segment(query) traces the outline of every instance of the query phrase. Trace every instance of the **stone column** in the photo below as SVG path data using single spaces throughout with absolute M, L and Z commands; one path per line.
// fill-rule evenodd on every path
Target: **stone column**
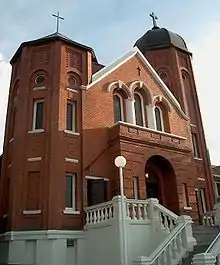
M 135 99 L 130 98 L 126 99 L 126 117 L 127 115 L 126 121 L 131 124 L 136 124 L 135 115 L 134 100 Z
M 154 111 L 154 106 L 152 105 L 148 105 L 146 106 L 147 118 L 148 124 L 148 128 L 156 130 L 154 129 L 156 129 L 156 125 Z

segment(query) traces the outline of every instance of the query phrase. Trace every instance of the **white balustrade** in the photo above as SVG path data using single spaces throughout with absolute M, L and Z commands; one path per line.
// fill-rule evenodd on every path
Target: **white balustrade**
M 205 226 L 215 226 L 216 223 L 214 211 L 209 211 L 211 212 L 207 212 L 202 215 L 202 225 Z
M 96 205 L 89 207 L 87 207 L 85 211 L 86 213 L 86 225 L 101 223 L 108 220 L 112 219 L 114 216 L 114 205 L 112 201 L 108 202 Z
M 193 222 L 189 216 L 182 216 L 176 219 L 176 226 L 169 234 L 166 238 L 158 247 L 149 257 L 139 257 L 132 263 L 135 265 L 174 265 L 179 264 L 188 251 L 192 251 L 192 246 L 196 243 L 192 236 L 191 223 Z
M 148 204 L 146 200 L 140 201 L 142 200 L 134 200 L 126 199 L 126 201 L 127 217 L 133 220 L 148 220 L 148 213 L 147 215 L 148 208 Z

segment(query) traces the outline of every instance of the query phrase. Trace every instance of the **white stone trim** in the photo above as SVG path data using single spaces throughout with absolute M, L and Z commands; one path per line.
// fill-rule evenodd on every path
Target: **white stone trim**
M 68 130 L 64 130 L 64 133 L 68 134 L 75 135 L 79 136 L 81 134 L 73 131 Z
M 103 179 L 105 181 L 109 181 L 109 179 L 107 178 L 98 177 L 94 176 L 85 176 L 85 179 L 88 179 L 99 180 Z
M 166 85 L 153 68 L 145 57 L 137 47 L 133 47 L 133 49 L 122 56 L 118 59 L 111 63 L 94 74 L 92 76 L 92 81 L 88 86 L 87 84 L 87 89 L 89 89 L 100 81 L 114 71 L 120 67 L 132 58 L 137 55 L 143 63 L 148 70 L 150 71 L 154 78 L 160 86 L 163 92 L 167 95 L 169 99 L 176 108 L 180 114 L 184 119 L 189 120 L 189 118 L 184 112 L 181 108 L 180 104 Z
M 41 214 L 42 211 L 40 210 L 23 210 L 23 214 L 26 215 L 30 215 Z
M 63 211 L 64 214 L 75 215 L 79 215 L 80 213 L 80 211 L 73 210 L 75 209 L 73 208 L 65 208 Z
M 194 157 L 195 160 L 199 161 L 203 161 L 203 159 L 202 158 Z
M 70 92 L 77 93 L 78 93 L 78 91 L 74 89 L 70 88 L 67 87 L 66 90 Z
M 8 166 L 8 168 L 11 168 L 11 162 Z
M 109 127 L 110 128 L 112 128 L 119 124 L 127 126 L 132 127 L 143 130 L 151 132 L 160 134 L 166 136 L 173 137 L 177 139 L 183 140 L 187 140 L 187 138 L 185 137 L 180 136 L 173 134 L 165 132 L 163 132 L 149 128 L 144 127 L 133 124 L 128 123 L 124 122 L 120 122 L 122 121 L 115 123 L 114 125 Z
M 186 206 L 185 205 L 184 210 L 192 210 L 192 207 L 188 206 Z
M 37 87 L 33 87 L 33 91 L 41 90 L 45 90 L 46 88 L 46 86 L 35 86 Z
M 205 178 L 198 177 L 198 180 L 201 181 L 205 181 Z
M 14 137 L 12 137 L 9 141 L 10 144 L 14 139 Z
M 13 231 L 7 232 L 3 234 L 0 234 L 0 241 L 5 240 L 39 240 L 58 239 L 68 239 L 66 238 L 73 239 L 82 239 L 86 236 L 84 231 L 82 230 L 78 231 L 68 230 L 33 230 L 29 231 Z
M 79 160 L 71 158 L 65 158 L 66 163 L 67 162 L 74 163 L 79 163 Z
M 35 130 L 32 130 L 28 131 L 28 134 L 36 133 L 40 133 L 44 132 L 44 129 L 39 129 Z
M 42 159 L 42 157 L 34 157 L 32 158 L 28 158 L 29 163 L 30 162 L 41 161 Z

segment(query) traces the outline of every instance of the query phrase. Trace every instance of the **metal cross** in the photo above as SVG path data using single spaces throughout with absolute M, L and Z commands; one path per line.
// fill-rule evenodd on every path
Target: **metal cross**
M 60 20 L 64 20 L 64 18 L 59 15 L 59 11 L 57 14 L 58 15 L 53 14 L 51 15 L 57 18 L 57 26 L 56 33 L 60 32 L 59 31 L 59 26 Z
M 152 12 L 150 15 L 151 19 L 152 17 L 153 23 L 153 27 L 156 28 L 158 27 L 157 24 L 156 20 L 159 18 Z
M 141 76 L 141 68 L 139 66 L 136 68 L 138 72 L 138 76 Z

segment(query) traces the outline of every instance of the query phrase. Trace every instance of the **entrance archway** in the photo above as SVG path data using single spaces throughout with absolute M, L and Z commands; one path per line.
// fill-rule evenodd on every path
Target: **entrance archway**
M 149 158 L 146 163 L 145 168 L 146 184 L 146 188 L 147 198 L 155 198 L 159 199 L 159 203 L 163 205 L 175 213 L 179 215 L 179 205 L 177 189 L 176 178 L 174 170 L 170 162 L 165 158 L 159 155 L 154 155 Z

